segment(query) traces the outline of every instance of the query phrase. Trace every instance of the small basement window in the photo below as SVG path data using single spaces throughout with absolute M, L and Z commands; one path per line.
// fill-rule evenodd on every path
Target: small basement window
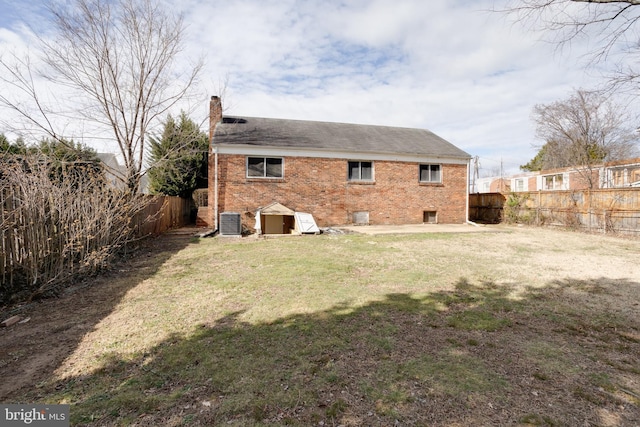
M 247 178 L 283 178 L 283 158 L 257 157 L 247 157 Z
M 359 212 L 354 212 L 353 215 L 352 219 L 354 224 L 357 225 L 368 225 L 369 223 L 369 212 L 367 211 L 357 211 Z
M 441 166 L 438 164 L 421 164 L 419 167 L 419 181 L 429 183 L 441 183 Z
M 424 211 L 423 214 L 423 223 L 428 223 L 433 224 L 437 223 L 437 212 L 435 211 Z
M 373 181 L 373 162 L 369 161 L 348 161 L 348 181 Z

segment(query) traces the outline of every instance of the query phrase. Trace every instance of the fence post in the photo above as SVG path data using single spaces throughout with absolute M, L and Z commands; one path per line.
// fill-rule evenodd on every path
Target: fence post
M 540 219 L 541 199 L 541 193 L 539 189 L 538 192 L 537 197 L 536 216 L 536 226 L 540 226 Z
M 591 197 L 591 192 L 589 188 L 588 188 L 586 193 L 587 197 L 587 210 L 588 216 L 587 214 L 588 228 L 588 232 L 590 233 L 592 229 L 592 218 Z

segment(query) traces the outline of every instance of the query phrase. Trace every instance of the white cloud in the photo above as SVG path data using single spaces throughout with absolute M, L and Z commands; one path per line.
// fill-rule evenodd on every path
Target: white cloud
M 188 0 L 169 5 L 182 9 L 189 34 L 187 54 L 193 57 L 203 54 L 207 61 L 201 98 L 196 106 L 203 115 L 208 111 L 208 98 L 218 90 L 217 83 L 228 76 L 227 98 L 228 114 L 361 123 L 428 128 L 473 155 L 480 155 L 488 163 L 503 160 L 507 169 L 515 169 L 533 156 L 534 130 L 529 116 L 534 104 L 551 102 L 566 97 L 572 88 L 594 86 L 594 82 L 581 69 L 579 43 L 572 52 L 556 53 L 553 46 L 537 42 L 538 36 L 506 22 L 503 16 L 485 11 L 493 5 L 493 0 L 464 1 L 460 0 L 338 0 L 312 1 L 290 0 Z M 0 44 L 16 43 L 8 39 L 16 34 L 0 28 Z

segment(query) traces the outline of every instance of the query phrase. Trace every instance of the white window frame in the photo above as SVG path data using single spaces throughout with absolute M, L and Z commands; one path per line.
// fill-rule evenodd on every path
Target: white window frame
M 443 168 L 441 164 L 420 164 L 418 169 L 419 177 L 419 182 L 422 183 L 438 183 L 436 184 L 442 183 Z M 423 168 L 428 168 L 429 173 L 429 180 L 422 180 L 422 174 Z M 433 166 L 437 167 L 437 175 L 438 173 L 437 179 L 433 179 L 434 172 L 432 169 Z
M 375 175 L 374 161 L 356 160 L 349 160 L 347 163 L 347 180 L 350 182 L 373 182 Z M 362 178 L 362 163 L 366 163 L 370 164 L 371 174 L 371 178 Z M 358 177 L 352 177 L 351 174 L 352 167 L 350 166 L 354 163 L 358 163 Z
M 518 192 L 522 192 L 525 191 L 525 178 L 516 178 L 514 181 L 514 191 Z
M 542 175 L 542 185 L 544 190 L 563 190 L 565 187 L 565 177 L 563 173 L 557 173 L 559 174 Z M 547 181 L 550 177 L 551 184 L 551 188 L 548 188 Z M 560 181 L 557 180 L 558 177 L 560 177 Z
M 260 156 L 246 156 L 246 178 L 255 179 L 280 179 L 284 178 L 284 157 Z M 249 166 L 249 159 L 262 159 L 264 167 L 262 176 L 253 176 L 249 174 L 250 169 Z M 280 160 L 281 170 L 280 176 L 267 176 L 267 164 L 268 160 Z

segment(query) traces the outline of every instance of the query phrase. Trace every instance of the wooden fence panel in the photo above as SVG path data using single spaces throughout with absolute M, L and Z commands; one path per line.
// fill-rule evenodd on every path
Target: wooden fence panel
M 145 208 L 136 215 L 133 220 L 134 227 L 136 228 L 136 234 L 140 237 L 148 235 L 158 235 L 170 229 L 180 227 L 186 226 L 192 223 L 191 212 L 193 207 L 193 203 L 192 199 L 187 199 L 171 196 L 148 196 L 150 199 Z
M 518 193 L 513 193 L 509 195 L 508 209 L 513 211 L 507 216 L 517 221 L 540 225 L 554 225 L 600 232 L 618 232 L 628 234 L 640 234 L 640 188 L 620 188 L 616 189 L 605 189 L 562 191 L 546 191 Z
M 505 195 L 498 193 L 478 193 L 469 195 L 469 218 L 471 221 L 483 223 L 500 223 L 502 219 L 503 207 L 506 199 Z

